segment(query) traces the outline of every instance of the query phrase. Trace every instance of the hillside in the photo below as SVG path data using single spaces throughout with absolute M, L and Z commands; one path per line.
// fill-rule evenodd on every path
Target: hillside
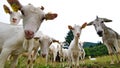
M 97 43 L 89 42 L 84 42 L 83 44 L 83 48 L 96 46 L 102 44 L 101 42 Z
M 85 42 L 84 41 L 83 47 L 85 51 L 86 55 L 86 57 L 90 56 L 94 57 L 101 56 L 108 55 L 108 52 L 106 46 L 100 42 L 99 43 Z

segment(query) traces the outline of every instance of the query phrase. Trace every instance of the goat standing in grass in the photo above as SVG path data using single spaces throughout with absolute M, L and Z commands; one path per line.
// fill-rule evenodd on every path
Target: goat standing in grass
M 49 48 L 53 42 L 55 42 L 59 43 L 59 41 L 54 39 L 55 38 L 52 38 L 47 35 L 40 33 L 39 32 L 40 37 L 39 35 L 39 40 L 41 51 L 41 56 L 44 58 L 46 58 L 46 66 L 48 64 L 48 60 L 49 52 Z
M 14 11 L 12 11 L 6 5 L 3 5 L 4 10 L 6 13 L 9 13 L 10 16 L 10 23 L 11 25 L 16 25 L 17 26 L 21 19 L 22 19 L 22 14 L 20 12 L 14 12 Z M 33 57 L 31 58 L 31 62 L 33 62 L 30 64 L 32 68 L 33 64 L 34 63 L 37 56 L 37 52 L 39 47 L 39 39 L 38 36 L 35 35 L 35 37 L 34 37 L 34 46 L 32 51 L 31 57 Z M 28 57 L 28 53 L 26 52 L 22 54 L 22 56 Z M 8 57 L 8 61 L 11 58 L 11 55 Z M 43 8 L 42 6 L 41 8 Z M 43 10 L 43 9 L 42 9 Z M 22 25 L 21 25 L 22 26 Z M 22 27 L 23 28 L 23 27 Z
M 60 45 L 57 41 L 56 43 L 52 43 L 49 47 L 49 54 L 51 58 L 54 58 L 50 60 L 53 61 L 55 62 L 58 56 L 58 59 L 59 57 L 58 53 L 59 54 Z
M 111 22 L 113 21 L 106 18 L 100 18 L 97 16 L 95 20 L 87 24 L 89 26 L 90 25 L 94 25 L 95 28 L 97 33 L 100 37 L 102 37 L 103 42 L 106 46 L 108 50 L 109 54 L 111 57 L 111 64 L 114 64 L 113 55 L 114 54 L 117 52 L 116 57 L 117 55 L 117 61 L 120 62 L 119 57 L 118 59 L 118 54 L 120 54 L 120 35 L 116 32 L 110 28 L 105 25 L 104 22 Z
M 72 67 L 79 67 L 79 62 L 80 52 L 81 50 L 79 44 L 79 39 L 81 32 L 82 29 L 86 27 L 85 26 L 88 24 L 84 23 L 82 26 L 76 25 L 74 27 L 70 26 L 67 27 L 71 30 L 72 30 L 74 37 L 74 39 L 72 40 L 68 49 L 69 61 L 70 62 L 72 61 Z M 70 63 L 69 63 L 69 64 L 70 64 Z
M 63 62 L 68 61 L 68 49 L 63 48 L 63 47 L 65 44 L 65 42 L 60 42 L 60 44 L 59 42 L 60 46 L 59 52 L 60 60 L 62 63 L 63 68 L 65 65 L 65 63 Z
M 68 49 L 63 48 L 63 47 L 65 44 L 65 42 L 60 42 L 60 45 L 59 54 L 61 58 L 62 63 L 63 62 L 66 61 L 68 61 Z
M 4 68 L 5 64 L 6 61 L 9 55 L 12 55 L 13 56 L 13 60 L 11 64 L 11 68 L 15 68 L 17 64 L 18 58 L 18 56 L 22 53 L 26 51 L 28 51 L 29 56 L 28 59 L 27 67 L 31 68 L 33 67 L 28 65 L 31 63 L 33 62 L 30 62 L 31 58 L 32 58 L 31 55 L 34 45 L 32 44 L 34 43 L 33 39 L 34 35 L 38 30 L 40 26 L 43 21 L 43 20 L 47 19 L 45 20 L 52 20 L 57 17 L 57 14 L 53 14 L 51 15 L 50 13 L 46 14 L 43 12 L 43 10 L 38 7 L 38 8 L 33 6 L 33 5 L 30 4 L 25 6 L 16 4 L 14 3 L 18 3 L 16 2 L 12 2 L 15 1 L 19 1 L 17 0 L 8 0 L 11 2 L 17 6 L 21 12 L 23 16 L 22 18 L 23 20 L 23 27 L 19 26 L 7 25 L 9 24 L 1 23 L 0 21 L 0 30 L 1 28 L 0 33 L 0 53 L 1 51 L 0 58 L 0 68 Z M 26 40 L 28 44 L 23 46 L 24 40 Z M 27 48 L 24 48 L 25 47 Z
M 81 42 L 80 41 L 79 45 L 81 49 L 80 53 L 81 51 L 81 56 L 80 57 L 83 65 L 85 62 L 84 63 L 85 55 L 86 54 L 84 48 L 83 47 L 83 43 Z
M 3 6 L 4 12 L 9 14 L 10 18 L 10 24 L 13 25 L 18 25 L 18 24 L 22 18 L 22 14 L 19 12 L 15 12 L 10 10 L 8 6 L 4 5 Z M 11 55 L 8 57 L 8 61 L 10 59 Z

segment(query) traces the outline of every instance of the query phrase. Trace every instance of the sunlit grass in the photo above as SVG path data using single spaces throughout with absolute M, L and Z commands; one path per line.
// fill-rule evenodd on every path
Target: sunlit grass
M 85 64 L 81 64 L 82 67 L 93 68 L 91 67 L 96 68 L 120 68 L 120 62 L 118 65 L 117 60 L 118 59 L 115 59 L 115 64 L 110 64 L 111 58 L 110 60 L 110 56 L 104 56 L 100 57 L 97 57 L 96 60 L 90 61 L 92 60 L 86 59 L 85 60 Z M 115 58 L 117 57 L 113 57 Z M 119 58 L 120 58 L 120 57 L 119 56 Z
M 101 57 L 97 57 L 96 60 L 92 61 L 87 58 L 83 61 L 85 61 L 85 64 L 82 64 L 80 61 L 80 68 L 120 68 L 120 64 L 117 63 L 117 59 L 115 60 L 115 64 L 110 64 L 110 56 L 103 56 Z M 67 66 L 62 66 L 62 63 L 53 62 L 49 62 L 47 66 L 46 63 L 45 58 L 38 57 L 35 63 L 34 64 L 34 68 L 64 68 Z M 18 68 L 26 68 L 27 58 L 23 57 L 20 57 L 19 60 L 17 67 Z M 6 68 L 10 68 L 10 61 L 7 61 L 5 67 Z M 65 61 L 64 63 L 66 63 Z

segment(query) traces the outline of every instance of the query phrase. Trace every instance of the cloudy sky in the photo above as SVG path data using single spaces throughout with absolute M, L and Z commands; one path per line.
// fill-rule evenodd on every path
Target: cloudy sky
M 41 26 L 40 29 L 43 33 L 52 37 L 61 41 L 64 41 L 64 39 L 69 31 L 67 27 L 69 25 L 74 26 L 74 24 L 81 25 L 85 22 L 89 22 L 95 19 L 97 14 L 100 17 L 105 17 L 114 21 L 110 23 L 106 23 L 106 25 L 110 27 L 116 31 L 120 34 L 120 4 L 119 0 L 18 0 L 24 5 L 28 5 L 26 4 L 30 3 L 37 7 L 40 6 L 44 6 L 45 10 L 43 10 L 47 13 L 48 12 L 53 12 L 58 13 L 58 17 L 55 20 L 51 21 L 44 21 Z M 95 42 L 101 41 L 101 37 L 100 39 L 98 35 L 97 35 L 95 30 L 93 26 L 89 26 L 82 30 L 81 38 L 80 36 L 80 41 Z M 1 0 L 0 3 L 0 21 L 3 22 L 10 24 L 9 23 L 9 15 L 5 13 L 4 12 L 3 8 L 3 4 L 10 5 L 7 2 L 7 0 Z M 20 24 L 22 23 L 21 21 Z

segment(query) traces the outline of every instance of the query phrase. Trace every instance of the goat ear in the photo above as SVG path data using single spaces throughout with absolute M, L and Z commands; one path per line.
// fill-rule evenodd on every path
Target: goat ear
M 97 19 L 100 17 L 96 16 L 96 20 Z
M 60 43 L 59 40 L 57 40 L 53 38 L 51 38 L 52 42 L 55 42 Z
M 112 22 L 112 20 L 105 18 L 103 18 L 104 22 Z
M 91 22 L 86 25 L 89 26 L 93 24 L 93 22 Z
M 43 10 L 44 10 L 44 7 L 42 5 L 40 9 Z
M 54 42 L 60 43 L 58 40 L 53 39 L 53 43 Z
M 87 25 L 86 21 L 81 27 L 81 29 L 85 28 Z
M 75 29 L 70 25 L 68 25 L 68 29 L 73 30 Z
M 13 10 L 14 11 L 16 12 L 22 8 L 22 6 L 18 0 L 7 0 L 8 4 L 9 3 Z
M 34 37 L 35 42 L 36 41 L 39 40 L 39 37 Z
M 3 6 L 5 13 L 7 13 L 11 14 L 11 12 L 9 8 L 5 5 L 3 5 Z
M 51 20 L 55 19 L 58 15 L 55 13 L 49 13 L 45 14 L 45 19 L 47 20 Z

